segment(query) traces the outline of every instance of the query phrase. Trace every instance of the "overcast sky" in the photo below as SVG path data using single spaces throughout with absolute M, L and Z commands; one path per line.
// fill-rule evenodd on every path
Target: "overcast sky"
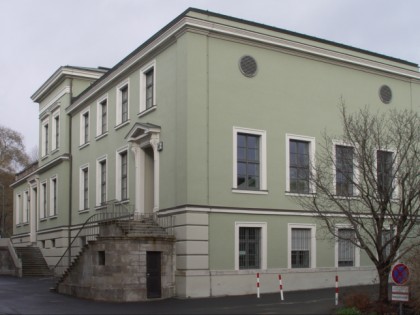
M 0 0 L 0 125 L 9 127 L 23 134 L 27 151 L 33 150 L 38 144 L 38 106 L 29 98 L 60 66 L 67 65 L 94 67 L 101 66 L 112 67 L 151 36 L 189 7 L 193 7 L 265 24 L 349 45 L 420 64 L 420 1 L 414 0 L 388 1 L 384 0 L 170 0 Z

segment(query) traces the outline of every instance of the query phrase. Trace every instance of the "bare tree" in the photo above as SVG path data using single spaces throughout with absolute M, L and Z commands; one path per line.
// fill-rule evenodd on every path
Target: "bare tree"
M 13 182 L 15 173 L 28 165 L 29 161 L 28 157 L 25 151 L 25 147 L 23 141 L 23 136 L 19 133 L 9 128 L 0 125 L 0 220 L 1 223 L 0 228 L 2 237 L 7 236 L 12 234 L 13 208 L 13 192 L 10 186 Z
M 19 133 L 9 128 L 0 125 L 0 166 L 4 171 L 11 172 L 15 172 L 24 167 L 28 165 L 28 157 L 25 151 L 25 147 L 23 141 L 23 136 Z
M 388 304 L 388 279 L 392 266 L 414 247 L 420 245 L 417 239 L 419 235 L 418 223 L 420 204 L 420 118 L 416 111 L 410 110 L 386 110 L 381 113 L 373 113 L 366 107 L 350 114 L 342 100 L 340 108 L 340 116 L 343 130 L 341 135 L 333 136 L 324 131 L 321 143 L 317 143 L 316 157 L 308 178 L 313 192 L 312 197 L 302 196 L 296 197 L 299 204 L 315 213 L 331 234 L 339 240 L 345 240 L 364 251 L 377 269 L 379 281 L 379 301 L 383 305 Z M 341 225 L 348 226 L 351 233 L 343 234 L 336 228 Z

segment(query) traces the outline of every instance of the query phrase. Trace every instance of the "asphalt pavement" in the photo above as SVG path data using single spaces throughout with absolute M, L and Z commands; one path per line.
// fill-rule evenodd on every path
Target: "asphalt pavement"
M 280 293 L 261 294 L 260 299 L 253 295 L 186 299 L 174 298 L 162 300 L 154 300 L 143 302 L 132 302 L 126 303 L 102 302 L 76 298 L 52 292 L 48 289 L 53 286 L 54 279 L 50 277 L 29 277 L 19 278 L 8 276 L 0 276 L 0 314 L 334 314 L 337 309 L 335 305 L 335 288 L 303 291 L 284 292 L 284 301 L 281 301 Z M 349 287 L 340 289 L 340 298 L 350 290 L 365 290 L 373 293 L 374 286 L 353 288 Z

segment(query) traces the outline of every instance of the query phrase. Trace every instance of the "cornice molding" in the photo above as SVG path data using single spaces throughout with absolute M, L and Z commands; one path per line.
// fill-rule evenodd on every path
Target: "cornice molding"
M 401 68 L 397 66 L 398 62 L 386 59 L 385 57 L 369 55 L 367 51 L 354 51 L 348 47 L 337 45 L 336 47 L 333 43 L 321 42 L 309 38 L 303 39 L 296 36 L 296 40 L 291 40 L 292 35 L 288 34 L 284 34 L 280 31 L 266 30 L 261 26 L 254 26 L 252 31 L 249 25 L 241 23 L 248 28 L 240 28 L 240 23 L 235 26 L 207 20 L 201 18 L 184 15 L 143 48 L 129 56 L 119 65 L 89 90 L 68 107 L 66 111 L 69 114 L 102 90 L 106 86 L 124 74 L 133 66 L 141 62 L 141 59 L 165 44 L 170 38 L 177 38 L 186 32 L 193 32 L 211 36 L 223 36 L 224 38 L 239 39 L 253 42 L 257 44 L 262 44 L 284 49 L 289 51 L 314 57 L 320 57 L 333 63 L 350 64 L 372 71 L 378 71 L 392 75 L 396 75 L 406 79 L 413 79 L 420 80 L 420 72 L 408 69 L 407 65 L 401 63 Z M 279 34 L 274 36 L 267 33 Z M 364 54 L 366 58 L 362 57 Z

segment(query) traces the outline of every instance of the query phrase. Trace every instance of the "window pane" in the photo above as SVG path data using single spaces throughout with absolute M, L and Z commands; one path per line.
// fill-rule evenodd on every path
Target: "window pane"
M 290 187 L 289 188 L 291 192 L 300 193 L 309 193 L 309 142 L 293 140 L 290 140 L 289 145 L 289 183 Z
M 310 261 L 311 239 L 311 230 L 303 228 L 292 228 L 292 235 L 291 262 L 292 268 L 307 268 L 311 265 L 309 263 Z
M 259 189 L 260 183 L 260 171 L 259 154 L 260 156 L 259 147 L 259 136 L 247 134 L 237 134 L 237 187 L 243 189 Z
M 392 172 L 393 154 L 392 152 L 382 151 L 377 151 L 377 174 L 378 188 L 378 192 L 383 199 L 390 198 L 392 195 L 392 186 L 393 176 Z
M 260 234 L 261 228 L 245 227 L 239 227 L 239 269 L 256 269 L 260 268 Z
M 338 266 L 354 266 L 355 248 L 354 244 L 352 244 L 350 240 L 354 239 L 355 235 L 354 231 L 351 229 L 340 229 L 338 232 Z

